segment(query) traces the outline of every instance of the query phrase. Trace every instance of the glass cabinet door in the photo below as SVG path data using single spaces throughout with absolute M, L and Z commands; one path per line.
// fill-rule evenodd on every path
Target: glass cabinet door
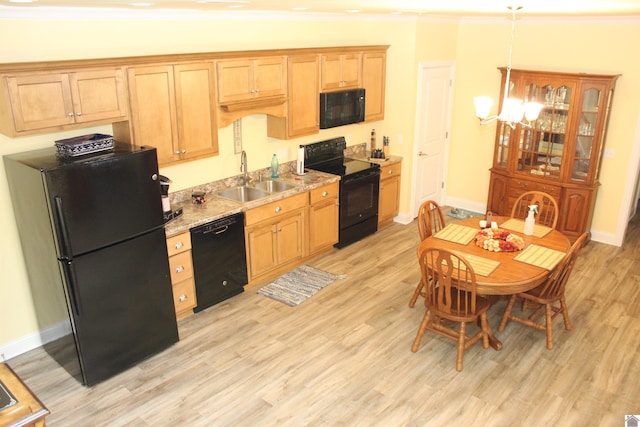
M 565 140 L 571 108 L 572 91 L 570 87 L 563 85 L 556 87 L 549 85 L 540 87 L 535 84 L 529 84 L 525 89 L 525 101 L 533 101 L 543 103 L 543 108 L 537 120 L 531 123 L 531 128 L 523 128 L 520 132 L 517 172 L 559 179 L 561 168 L 565 154 Z
M 583 92 L 582 101 L 580 106 L 578 126 L 576 134 L 576 145 L 573 157 L 571 174 L 570 176 L 573 181 L 587 181 L 591 165 L 591 161 L 593 154 L 593 150 L 596 145 L 596 131 L 601 91 L 597 88 L 588 88 Z
M 495 145 L 494 162 L 494 167 L 503 168 L 507 169 L 509 158 L 509 145 L 511 137 L 511 127 L 504 123 L 499 123 L 498 138 Z

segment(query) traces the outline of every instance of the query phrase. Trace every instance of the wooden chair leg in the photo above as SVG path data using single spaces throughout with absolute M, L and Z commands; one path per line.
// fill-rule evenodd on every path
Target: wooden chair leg
M 551 304 L 545 304 L 545 321 L 546 331 L 547 347 L 550 351 L 553 347 L 553 343 L 552 322 L 552 316 L 553 312 Z
M 483 344 L 483 348 L 488 349 L 489 347 L 489 336 L 491 333 L 491 328 L 488 322 L 486 312 L 482 314 L 481 314 L 480 318 L 481 324 L 482 336 Z
M 460 372 L 463 368 L 463 359 L 465 347 L 466 327 L 466 322 L 460 322 L 460 325 L 457 350 L 456 370 Z
M 418 349 L 421 340 L 426 330 L 429 323 L 431 314 L 429 310 L 427 310 L 424 316 L 412 346 L 411 349 L 412 352 L 416 352 Z
M 502 318 L 500 323 L 498 327 L 498 331 L 503 332 L 507 323 L 512 310 L 517 298 L 515 294 L 510 297 L 510 298 L 508 303 L 506 307 Z
M 563 296 L 560 301 L 561 311 L 563 317 L 565 328 L 566 330 L 570 330 L 572 329 L 572 325 L 569 317 L 568 310 L 565 298 Z
M 417 286 L 409 303 L 409 307 L 412 308 L 414 307 L 416 302 L 424 287 L 423 281 L 421 279 Z

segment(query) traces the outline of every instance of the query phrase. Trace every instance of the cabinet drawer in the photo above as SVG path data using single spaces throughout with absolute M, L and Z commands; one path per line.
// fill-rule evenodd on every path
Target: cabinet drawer
M 339 182 L 337 182 L 318 188 L 314 189 L 310 191 L 310 204 L 314 204 L 321 201 L 331 199 L 339 196 Z
M 544 183 L 540 183 L 532 181 L 523 180 L 519 179 L 511 180 L 509 187 L 509 196 L 514 198 L 518 197 L 525 192 L 532 191 L 541 191 L 547 193 L 552 196 L 557 200 L 559 199 L 561 192 L 561 187 Z
M 169 261 L 171 280 L 174 284 L 191 277 L 193 277 L 193 272 L 191 255 L 191 251 L 186 251 L 188 252 L 183 252 L 170 257 Z
M 190 278 L 173 285 L 173 293 L 174 305 L 176 313 L 180 313 L 186 310 L 191 309 L 196 306 L 195 289 L 194 278 Z
M 167 238 L 167 244 L 168 256 L 172 257 L 171 256 L 191 249 L 190 233 L 186 232 Z
M 400 162 L 385 166 L 381 168 L 381 174 L 380 179 L 383 180 L 387 178 L 395 176 L 399 176 L 401 173 L 401 164 Z
M 251 225 L 267 219 L 272 219 L 289 213 L 297 209 L 304 208 L 307 203 L 307 193 L 305 192 L 275 202 L 269 203 L 260 207 L 246 211 L 245 216 L 246 226 Z

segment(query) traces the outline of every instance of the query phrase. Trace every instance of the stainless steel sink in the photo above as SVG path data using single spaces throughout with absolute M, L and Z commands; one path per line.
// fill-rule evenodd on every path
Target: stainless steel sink
M 247 202 L 259 199 L 264 197 L 268 195 L 269 193 L 260 189 L 250 187 L 242 186 L 237 186 L 239 187 L 234 187 L 218 192 L 219 196 L 241 202 Z
M 291 189 L 296 186 L 282 181 L 271 180 L 267 180 L 254 183 L 253 182 L 253 186 L 258 189 L 266 191 L 270 193 L 279 192 Z

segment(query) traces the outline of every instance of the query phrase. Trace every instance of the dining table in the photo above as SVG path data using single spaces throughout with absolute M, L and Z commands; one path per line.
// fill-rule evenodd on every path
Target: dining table
M 477 291 L 478 295 L 489 296 L 491 300 L 496 300 L 498 296 L 510 295 L 531 290 L 544 282 L 557 263 L 561 261 L 570 248 L 570 241 L 561 231 L 535 223 L 533 235 L 524 235 L 524 220 L 494 215 L 492 219 L 503 234 L 513 234 L 522 238 L 522 249 L 510 251 L 495 251 L 486 249 L 475 243 L 482 218 L 472 217 L 450 223 L 442 229 L 423 240 L 418 247 L 418 257 L 427 248 L 443 248 L 460 254 L 470 263 L 476 275 Z M 490 345 L 497 350 L 502 349 L 502 344 L 492 333 L 490 337 Z

